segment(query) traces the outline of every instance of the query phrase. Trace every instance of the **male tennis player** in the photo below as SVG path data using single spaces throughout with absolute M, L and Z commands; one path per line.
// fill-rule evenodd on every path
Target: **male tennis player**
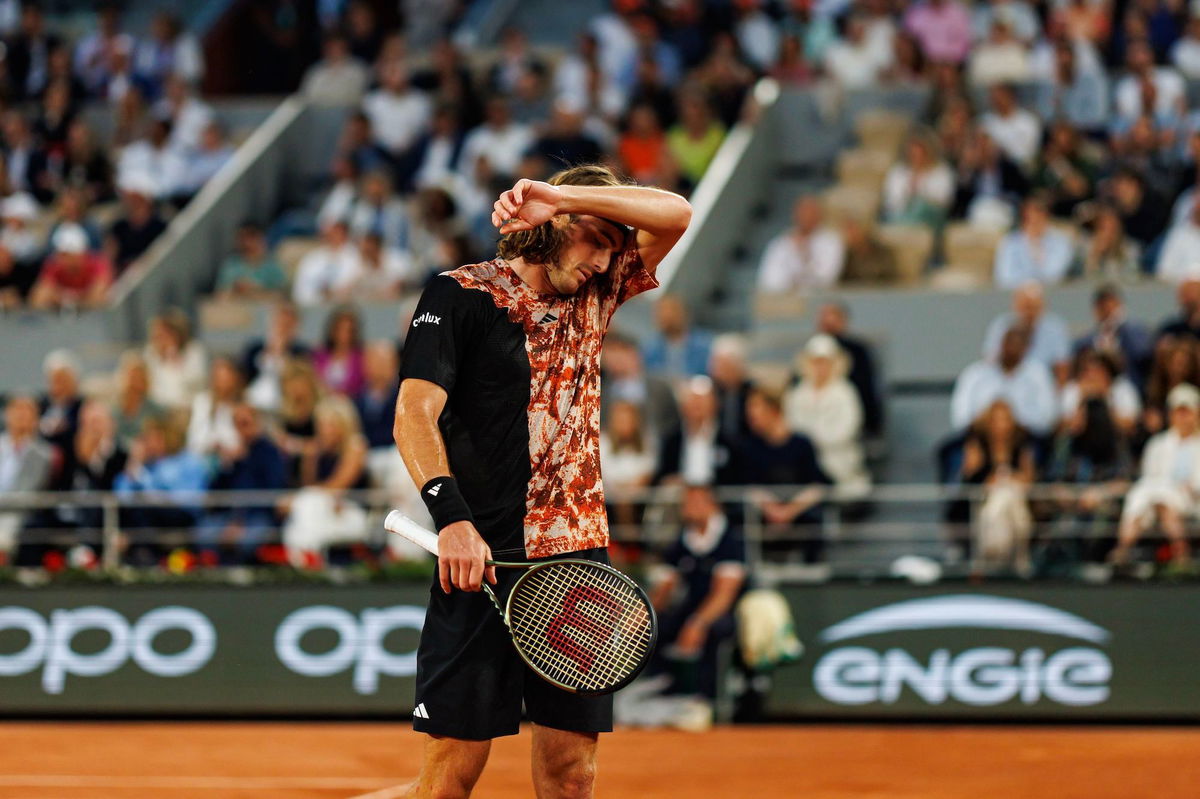
M 520 571 L 485 567 L 485 560 L 531 560 L 567 556 L 607 561 L 608 535 L 598 453 L 601 344 L 612 315 L 628 298 L 657 286 L 655 268 L 688 227 L 692 209 L 681 196 L 657 189 L 624 185 L 606 166 L 586 165 L 568 169 L 543 182 L 522 179 L 496 201 L 492 221 L 500 230 L 499 258 L 440 274 L 428 284 L 417 308 L 405 345 L 395 428 L 397 445 L 439 531 L 439 565 L 419 648 L 414 728 L 428 734 L 423 767 L 411 797 L 468 797 L 487 762 L 491 738 L 518 733 L 522 701 L 533 724 L 533 782 L 539 799 L 592 797 L 598 733 L 612 730 L 612 697 L 580 697 L 538 679 L 518 658 L 500 618 L 481 589 L 483 579 L 499 584 L 502 598 Z

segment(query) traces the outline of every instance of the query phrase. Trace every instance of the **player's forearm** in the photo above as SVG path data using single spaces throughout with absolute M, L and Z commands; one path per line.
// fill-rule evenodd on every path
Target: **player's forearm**
M 437 422 L 443 404 L 415 388 L 414 381 L 404 381 L 399 392 L 394 429 L 394 437 L 401 456 L 418 490 L 434 478 L 451 474 L 445 444 Z
M 560 213 L 594 215 L 615 221 L 657 236 L 673 236 L 676 240 L 686 230 L 691 219 L 691 207 L 687 200 L 678 194 L 655 188 L 631 186 L 571 186 L 557 186 L 562 196 L 557 209 Z

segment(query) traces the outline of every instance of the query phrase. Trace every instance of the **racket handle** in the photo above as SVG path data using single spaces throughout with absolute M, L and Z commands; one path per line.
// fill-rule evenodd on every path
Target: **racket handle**
M 397 534 L 416 544 L 434 556 L 438 556 L 438 538 L 437 534 L 426 529 L 398 510 L 391 510 L 384 520 L 384 526 L 387 531 Z

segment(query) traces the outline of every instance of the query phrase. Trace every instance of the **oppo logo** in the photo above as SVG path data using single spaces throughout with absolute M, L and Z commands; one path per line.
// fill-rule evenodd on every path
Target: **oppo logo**
M 275 634 L 275 650 L 280 661 L 293 672 L 307 677 L 326 677 L 353 668 L 353 686 L 357 693 L 367 695 L 377 692 L 380 675 L 396 677 L 409 676 L 416 674 L 416 650 L 396 654 L 385 649 L 384 638 L 397 629 L 422 630 L 426 609 L 414 606 L 395 606 L 387 608 L 366 608 L 358 618 L 344 609 L 332 606 L 312 606 L 292 612 L 281 623 Z M 304 649 L 301 642 L 305 635 L 316 630 L 333 630 L 338 641 L 329 651 L 314 653 Z
M 0 608 L 0 631 L 17 630 L 25 632 L 30 640 L 22 650 L 0 655 L 0 677 L 23 675 L 41 667 L 43 689 L 50 694 L 62 694 L 67 676 L 94 677 L 110 674 L 123 666 L 131 659 L 144 671 L 159 677 L 177 677 L 190 674 L 204 667 L 215 653 L 217 634 L 210 621 L 195 609 L 177 606 L 165 606 L 148 612 L 132 624 L 116 610 L 98 606 L 53 610 L 48 619 L 28 608 L 11 606 Z M 161 633 L 179 628 L 190 635 L 190 643 L 181 652 L 163 653 L 155 649 L 155 641 Z M 82 632 L 99 630 L 107 634 L 107 644 L 97 652 L 81 653 L 75 648 L 74 641 Z
M 1112 664 L 1106 653 L 1092 646 L 1073 646 L 1048 654 L 1037 646 L 1020 651 L 1002 647 L 980 646 L 953 653 L 949 648 L 936 648 L 926 660 L 919 660 L 902 648 L 894 647 L 881 652 L 862 646 L 844 646 L 829 651 L 817 663 L 813 676 L 815 689 L 824 699 L 840 705 L 893 704 L 906 688 L 929 704 L 938 705 L 950 699 L 973 706 L 993 706 L 1017 699 L 1028 706 L 1044 699 L 1067 706 L 1091 706 L 1109 699 Z M 950 628 L 1027 631 L 1061 636 L 1101 645 L 1111 638 L 1106 630 L 1078 616 L 1051 607 L 1017 599 L 971 595 L 957 595 L 907 601 L 868 611 L 828 628 L 819 637 L 827 644 L 879 633 Z

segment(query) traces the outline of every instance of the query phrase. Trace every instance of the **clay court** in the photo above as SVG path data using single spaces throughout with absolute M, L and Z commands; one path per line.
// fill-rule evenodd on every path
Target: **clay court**
M 775 726 L 721 729 L 701 735 L 660 731 L 625 731 L 605 737 L 598 797 L 764 797 L 930 799 L 1004 799 L 1193 796 L 1200 781 L 1200 730 L 1178 728 Z M 400 796 L 419 765 L 420 738 L 403 724 L 211 723 L 11 723 L 0 726 L 0 795 L 8 799 L 215 799 L 387 799 Z M 529 736 L 501 739 L 475 795 L 487 799 L 513 799 L 532 796 L 528 774 Z

